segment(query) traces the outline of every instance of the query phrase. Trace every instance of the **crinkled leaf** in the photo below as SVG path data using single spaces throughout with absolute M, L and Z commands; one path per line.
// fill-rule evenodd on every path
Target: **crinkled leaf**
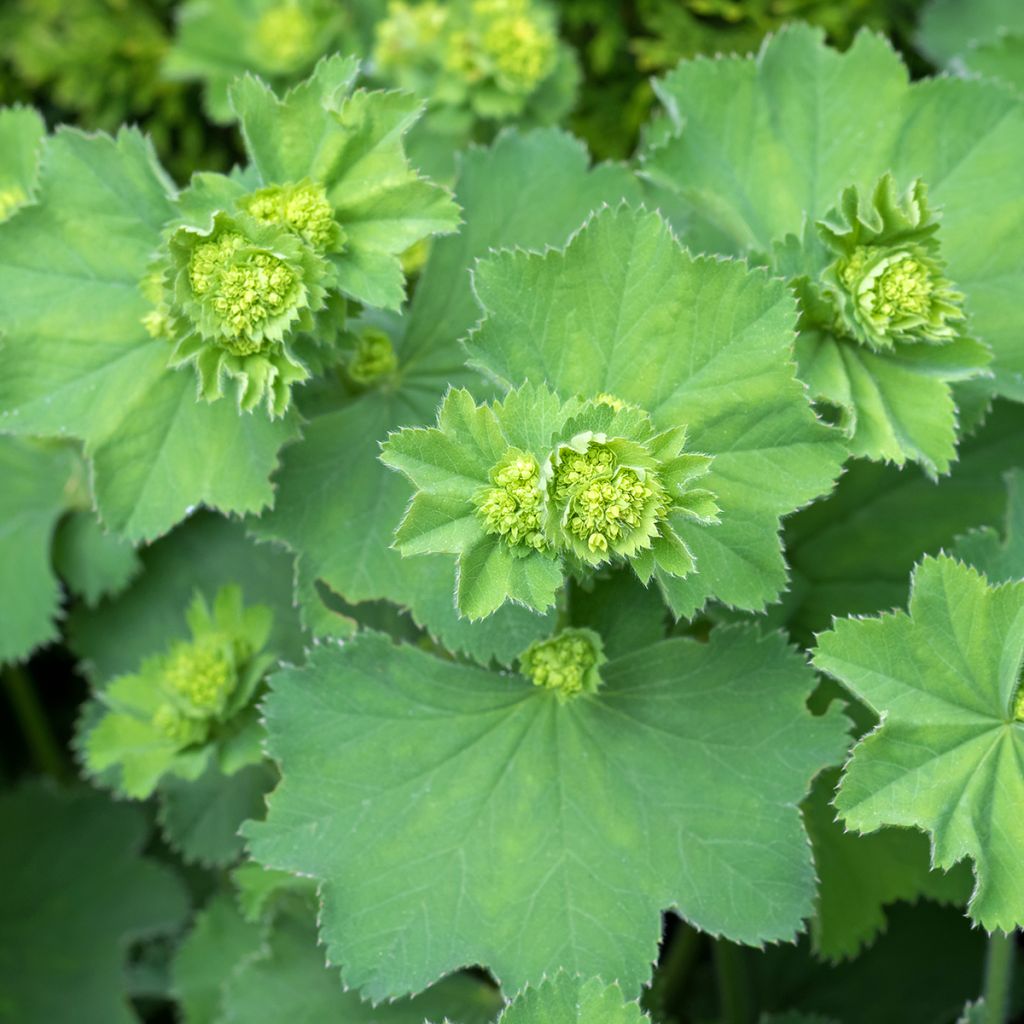
M 208 866 L 224 866 L 238 859 L 244 847 L 238 830 L 245 820 L 263 817 L 264 797 L 276 781 L 275 772 L 266 764 L 250 764 L 231 774 L 226 774 L 213 762 L 195 781 L 169 775 L 161 783 L 158 791 L 160 828 L 166 840 L 186 861 Z
M 598 978 L 585 979 L 561 973 L 534 988 L 528 988 L 517 995 L 501 1014 L 498 1024 L 548 1024 L 556 1021 L 562 1024 L 642 1024 L 651 1020 L 635 1002 L 628 1003 L 617 984 L 608 985 Z
M 364 393 L 336 410 L 314 418 L 305 428 L 303 441 L 285 450 L 275 509 L 250 524 L 256 535 L 286 542 L 298 554 L 300 581 L 321 581 L 350 603 L 384 598 L 410 609 L 415 620 L 448 647 L 485 662 L 495 657 L 507 664 L 532 641 L 550 631 L 550 622 L 519 608 L 507 607 L 483 624 L 473 625 L 458 619 L 449 557 L 419 556 L 405 560 L 391 548 L 394 532 L 412 495 L 408 483 L 378 462 L 379 445 L 392 429 L 431 421 L 448 383 L 482 385 L 462 365 L 464 356 L 457 343 L 479 314 L 470 289 L 469 267 L 491 248 L 516 245 L 533 248 L 562 243 L 594 207 L 639 195 L 636 183 L 625 169 L 609 166 L 588 169 L 586 152 L 573 138 L 552 129 L 522 134 L 506 133 L 490 148 L 467 152 L 455 194 L 467 221 L 457 236 L 436 240 L 397 345 L 400 364 L 398 383 Z
M 700 481 L 718 500 L 721 522 L 710 527 L 679 517 L 672 524 L 697 558 L 697 571 L 684 579 L 657 576 L 677 615 L 691 616 L 711 597 L 744 609 L 761 609 L 777 597 L 788 579 L 778 536 L 780 518 L 831 489 L 844 456 L 834 432 L 817 422 L 791 364 L 795 307 L 784 284 L 736 263 L 689 257 L 679 246 L 659 216 L 622 208 L 597 214 L 563 252 L 502 254 L 480 264 L 474 276 L 475 291 L 487 316 L 467 343 L 471 359 L 503 382 L 546 382 L 565 398 L 610 393 L 649 412 L 658 428 L 686 426 L 688 448 L 714 457 L 709 474 Z
M 131 544 L 105 531 L 94 514 L 77 510 L 66 517 L 60 525 L 54 538 L 53 559 L 56 570 L 72 592 L 83 599 L 87 605 L 94 606 L 104 597 L 114 595 L 125 588 L 143 565 Z
M 101 519 L 111 529 L 132 539 L 151 538 L 165 531 L 202 501 L 226 512 L 256 512 L 270 503 L 273 494 L 268 479 L 281 444 L 297 435 L 296 417 L 271 422 L 263 412 L 242 416 L 231 402 L 206 403 L 197 399 L 192 374 L 167 370 L 168 342 L 150 337 L 141 321 L 150 308 L 139 287 L 165 221 L 172 215 L 170 183 L 156 162 L 149 144 L 135 129 L 125 129 L 114 139 L 63 128 L 45 144 L 37 203 L 0 226 L 0 258 L 5 284 L 0 296 L 3 337 L 0 346 L 0 427 L 8 432 L 81 438 L 94 467 L 94 491 Z
M 292 601 L 293 558 L 271 545 L 258 545 L 248 538 L 240 525 L 211 515 L 199 514 L 140 552 L 144 569 L 127 590 L 92 609 L 78 606 L 68 619 L 69 645 L 82 661 L 92 681 L 98 683 L 135 669 L 144 657 L 164 649 L 170 641 L 188 636 L 184 612 L 197 589 L 210 602 L 223 585 L 241 585 L 245 605 L 265 605 L 273 610 L 273 627 L 267 646 L 290 662 L 302 661 L 305 637 Z
M 981 574 L 946 556 L 925 559 L 914 573 L 908 613 L 898 612 L 875 619 L 848 619 L 837 622 L 833 631 L 820 635 L 814 659 L 817 666 L 839 680 L 882 718 L 881 726 L 858 744 L 844 773 L 835 804 L 848 827 L 869 833 L 886 824 L 922 828 L 932 836 L 932 863 L 946 870 L 967 856 L 973 861 L 977 883 L 968 910 L 984 928 L 1010 931 L 1024 921 L 1024 877 L 1018 869 L 1024 853 L 1024 820 L 1019 812 L 1024 800 L 1024 722 L 1014 718 L 1024 646 L 1024 582 L 992 588 Z
M 926 897 L 942 902 L 966 902 L 971 890 L 970 871 L 962 864 L 948 874 L 930 869 L 928 841 L 920 832 L 903 829 L 884 829 L 866 837 L 844 830 L 831 803 L 839 773 L 830 771 L 820 775 L 804 808 L 804 818 L 812 843 L 819 884 L 816 913 L 810 929 L 815 953 L 832 961 L 856 956 L 863 946 L 870 944 L 885 927 L 887 904 Z
M 249 921 L 242 915 L 232 894 L 227 892 L 217 892 L 196 916 L 191 930 L 178 947 L 172 965 L 172 980 L 171 991 L 178 1004 L 183 1024 L 216 1024 L 220 1019 L 223 988 L 232 974 L 241 964 L 261 951 L 263 944 L 263 930 L 258 923 Z
M 827 48 L 819 31 L 793 24 L 768 41 L 756 57 L 683 62 L 656 87 L 678 131 L 648 148 L 644 169 L 660 187 L 672 191 L 686 241 L 697 249 L 726 253 L 769 252 L 773 243 L 823 217 L 848 185 L 866 189 L 889 170 L 903 188 L 919 177 L 927 184 L 931 201 L 941 212 L 941 241 L 950 279 L 966 294 L 970 334 L 993 348 L 996 393 L 1024 396 L 1024 340 L 1019 303 L 1012 298 L 1024 289 L 1024 194 L 1018 189 L 992 186 L 992 182 L 1011 181 L 1024 158 L 1024 110 L 1009 90 L 997 84 L 948 78 L 910 83 L 908 72 L 886 38 L 862 32 L 845 54 Z
M 671 905 L 699 928 L 750 943 L 792 938 L 811 909 L 814 883 L 809 851 L 796 807 L 814 774 L 842 755 L 847 722 L 840 714 L 812 718 L 804 705 L 813 681 L 803 661 L 778 637 L 737 628 L 714 631 L 708 644 L 676 638 L 605 664 L 601 691 L 567 701 L 520 678 L 449 663 L 369 633 L 338 647 L 315 649 L 307 669 L 278 673 L 265 706 L 271 755 L 282 765 L 283 781 L 270 799 L 268 820 L 245 826 L 256 861 L 320 879 L 322 937 L 347 982 L 374 999 L 418 990 L 442 973 L 472 962 L 488 966 L 509 992 L 558 969 L 619 979 L 630 995 L 646 980 L 660 934 L 660 911 Z
M 1009 472 L 1006 477 L 1007 491 L 1007 508 L 1003 538 L 992 528 L 984 528 L 959 538 L 954 550 L 957 556 L 986 575 L 991 582 L 1000 583 L 1015 579 L 1024 579 L 1024 470 L 1016 469 Z
M 139 1020 L 130 1006 L 125 986 L 125 959 L 128 943 L 144 937 L 171 934 L 182 922 L 187 910 L 186 893 L 168 869 L 140 856 L 147 834 L 144 814 L 129 805 L 112 803 L 99 793 L 81 790 L 57 790 L 40 783 L 27 783 L 0 796 L 0 871 L 4 880 L 0 897 L 0 1019 L 5 1024 L 81 1024 L 85 1021 L 130 1024 Z
M 0 589 L 0 662 L 21 660 L 30 654 L 32 650 L 56 637 L 55 619 L 59 611 L 60 589 L 51 566 L 50 548 L 57 522 L 67 505 L 67 490 L 75 465 L 72 451 L 63 446 L 46 446 L 16 438 L 0 437 L 0 564 L 10 584 Z
M 325 950 L 318 944 L 315 921 L 311 913 L 307 918 L 290 915 L 280 917 L 272 927 L 264 950 L 241 965 L 225 983 L 222 1014 L 216 1024 L 279 1024 L 283 1019 L 295 1024 L 422 1024 L 427 1019 L 461 1024 L 484 1024 L 493 1019 L 501 1000 L 496 990 L 477 978 L 460 974 L 441 981 L 415 998 L 373 1006 L 354 992 L 343 990 L 337 971 L 325 964 Z

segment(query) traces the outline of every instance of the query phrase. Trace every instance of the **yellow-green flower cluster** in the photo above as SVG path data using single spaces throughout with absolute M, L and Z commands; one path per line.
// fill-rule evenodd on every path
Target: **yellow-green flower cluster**
M 528 0 L 474 0 L 472 11 L 481 24 L 480 42 L 485 64 L 492 67 L 495 80 L 506 91 L 518 94 L 529 94 L 552 72 L 557 58 L 557 37 L 552 23 L 542 10 Z
M 512 450 L 491 472 L 493 486 L 483 492 L 478 500 L 478 509 L 487 533 L 499 536 L 512 547 L 543 551 L 548 546 L 542 530 L 543 507 L 543 494 L 540 487 L 540 468 L 536 459 L 528 453 Z
M 239 204 L 245 211 L 262 223 L 278 225 L 289 229 L 298 235 L 310 246 L 321 253 L 338 247 L 340 232 L 331 204 L 322 185 L 310 182 L 291 185 L 275 185 L 257 191 L 244 198 Z
M 318 57 L 319 25 L 300 3 L 288 2 L 270 7 L 262 13 L 256 21 L 252 37 L 253 57 L 263 71 L 274 74 L 290 74 L 301 70 Z
M 347 365 L 347 372 L 352 381 L 359 385 L 366 386 L 387 378 L 396 371 L 398 364 L 397 356 L 389 336 L 385 332 L 372 328 L 368 328 L 360 332 L 356 341 L 356 346 Z
M 1024 685 L 1022 685 L 1017 693 L 1014 704 L 1014 715 L 1016 721 L 1024 723 Z
M 605 660 L 600 637 L 590 630 L 569 628 L 549 639 L 533 644 L 520 658 L 520 669 L 535 685 L 554 691 L 560 700 L 564 701 L 584 693 L 594 693 L 600 685 L 599 667 Z

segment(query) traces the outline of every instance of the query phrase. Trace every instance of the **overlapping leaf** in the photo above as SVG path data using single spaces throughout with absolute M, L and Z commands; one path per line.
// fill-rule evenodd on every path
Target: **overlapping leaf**
M 845 55 L 826 48 L 820 35 L 805 26 L 791 26 L 767 43 L 757 57 L 681 63 L 657 88 L 677 131 L 647 149 L 645 169 L 657 186 L 669 191 L 687 241 L 698 249 L 726 253 L 767 253 L 789 233 L 802 238 L 804 228 L 825 216 L 848 185 L 866 189 L 890 170 L 903 189 L 920 177 L 941 214 L 940 240 L 950 279 L 967 295 L 968 332 L 994 350 L 994 391 L 1019 399 L 1024 397 L 1024 349 L 1018 305 L 1009 297 L 1022 289 L 1024 202 L 1018 189 L 991 186 L 993 181 L 1010 181 L 1024 154 L 1024 112 L 1009 91 L 996 84 L 946 78 L 910 84 L 907 70 L 885 39 L 863 32 Z M 886 458 L 895 446 L 906 457 L 949 449 L 956 436 L 956 410 L 947 385 L 938 408 L 929 378 L 950 379 L 949 367 L 932 358 L 929 365 L 833 367 L 834 373 L 845 374 L 860 416 L 870 419 L 876 439 L 865 453 Z M 919 375 L 920 391 L 897 382 L 909 373 Z
M 10 216 L 33 197 L 37 181 L 39 156 L 45 128 L 42 118 L 36 110 L 20 107 L 0 108 L 0 152 L 4 152 L 4 161 L 0 171 L 0 222 Z
M 1024 820 L 1018 812 L 1024 800 L 1024 720 L 1020 716 L 1021 663 L 1024 658 L 1024 582 L 991 587 L 983 575 L 946 556 L 925 559 L 914 574 L 909 610 L 873 619 L 837 621 L 833 631 L 820 636 L 814 663 L 839 680 L 883 718 L 880 727 L 857 744 L 834 803 L 848 827 L 869 833 L 884 825 L 918 827 L 931 833 L 933 864 L 946 870 L 969 856 L 978 882 L 968 907 L 972 917 L 986 928 L 1010 931 L 1024 922 L 1024 879 L 1018 867 L 1024 854 Z
M 112 803 L 96 792 L 60 791 L 32 782 L 0 796 L 0 873 L 5 880 L 0 890 L 0 1018 L 6 1024 L 79 1024 L 84 1021 L 101 1021 L 105 1024 L 133 1024 L 139 1020 L 130 1005 L 125 988 L 125 956 L 128 943 L 147 936 L 171 934 L 181 924 L 188 908 L 184 889 L 168 869 L 140 856 L 147 830 L 143 814 L 131 806 Z
M 304 441 L 285 450 L 275 509 L 250 525 L 257 536 L 285 541 L 297 553 L 303 598 L 314 594 L 318 579 L 351 603 L 385 598 L 410 609 L 415 619 L 449 647 L 487 662 L 493 655 L 506 662 L 550 628 L 550 623 L 521 609 L 506 609 L 483 626 L 471 627 L 457 618 L 449 560 L 442 556 L 403 560 L 391 547 L 394 532 L 412 493 L 403 479 L 378 463 L 379 444 L 393 428 L 429 422 L 448 384 L 481 384 L 462 364 L 465 357 L 456 343 L 478 316 L 470 288 L 469 266 L 489 249 L 516 245 L 533 248 L 562 243 L 593 208 L 637 195 L 637 187 L 626 170 L 610 166 L 588 169 L 585 151 L 568 136 L 549 129 L 522 135 L 507 133 L 490 149 L 468 152 L 455 194 L 466 221 L 458 236 L 437 240 L 396 344 L 400 365 L 394 380 L 343 401 L 339 409 L 314 417 L 304 430 Z
M 1000 536 L 994 529 L 987 527 L 961 537 L 955 547 L 956 555 L 983 573 L 993 583 L 1024 579 L 1024 469 L 1016 469 L 1006 474 L 1007 494 L 1007 504 L 1004 535 Z
M 596 978 L 585 979 L 560 973 L 535 988 L 527 988 L 508 1005 L 499 1018 L 498 1024 L 547 1024 L 550 1020 L 567 1024 L 643 1024 L 650 1020 L 637 1003 L 627 1003 L 618 985 L 608 985 Z
M 739 263 L 692 257 L 683 252 L 658 214 L 637 213 L 625 207 L 597 214 L 564 251 L 541 256 L 510 252 L 482 262 L 474 276 L 474 289 L 487 316 L 466 344 L 472 361 L 504 383 L 545 382 L 565 398 L 609 393 L 648 412 L 658 430 L 686 426 L 688 448 L 713 457 L 709 473 L 698 484 L 713 494 L 720 509 L 720 524 L 708 527 L 679 517 L 672 525 L 696 558 L 697 570 L 681 580 L 659 573 L 657 578 L 677 615 L 692 615 L 711 597 L 744 609 L 759 610 L 776 599 L 788 581 L 778 536 L 780 518 L 830 490 L 843 458 L 834 431 L 817 422 L 791 364 L 795 306 L 784 285 Z
M 751 943 L 793 937 L 810 911 L 814 884 L 809 852 L 796 805 L 816 772 L 842 755 L 846 721 L 839 713 L 813 718 L 804 705 L 813 681 L 803 661 L 778 637 L 741 627 L 713 631 L 708 645 L 676 638 L 616 659 L 602 668 L 603 689 L 568 701 L 523 679 L 454 664 L 372 634 L 314 652 L 307 668 L 276 675 L 265 709 L 270 751 L 282 766 L 283 782 L 271 797 L 268 820 L 245 827 L 257 862 L 319 879 L 323 908 L 320 930 L 331 960 L 341 964 L 344 980 L 374 999 L 418 990 L 442 973 L 472 962 L 487 965 L 511 992 L 558 969 L 620 979 L 628 996 L 646 980 L 660 931 L 660 911 L 671 905 L 701 929 Z
M 171 216 L 171 184 L 157 165 L 149 145 L 136 130 L 125 129 L 114 139 L 63 128 L 45 144 L 37 202 L 0 226 L 0 262 L 6 283 L 0 295 L 0 430 L 24 434 L 81 438 L 93 465 L 95 498 L 104 524 L 133 540 L 163 533 L 201 501 L 227 512 L 256 512 L 271 502 L 269 478 L 281 444 L 297 434 L 294 416 L 272 423 L 262 412 L 242 417 L 229 401 L 210 404 L 197 400 L 192 375 L 167 370 L 168 343 L 150 337 L 141 321 L 150 308 L 139 287 L 165 221 Z

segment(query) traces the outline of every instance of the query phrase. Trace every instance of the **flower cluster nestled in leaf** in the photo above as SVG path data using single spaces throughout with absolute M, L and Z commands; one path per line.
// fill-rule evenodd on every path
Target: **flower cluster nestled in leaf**
M 127 796 L 141 799 L 150 795 L 165 775 L 172 774 L 194 780 L 202 774 L 214 756 L 220 769 L 228 774 L 260 759 L 260 728 L 252 706 L 264 676 L 277 658 L 264 650 L 272 624 L 271 612 L 264 606 L 243 607 L 241 588 L 229 585 L 218 592 L 212 610 L 198 593 L 186 613 L 192 639 L 175 643 L 167 652 L 144 659 L 137 673 L 116 677 L 96 698 L 83 715 L 81 745 L 87 771 Z
M 595 693 L 601 684 L 600 666 L 606 662 L 601 637 L 591 629 L 568 628 L 549 639 L 535 642 L 520 657 L 520 671 L 538 686 L 553 690 L 562 701 L 583 693 Z
M 694 568 L 694 558 L 672 524 L 679 517 L 706 524 L 717 522 L 718 509 L 712 493 L 691 484 L 709 471 L 710 456 L 684 452 L 685 427 L 657 431 L 645 411 L 608 396 L 562 400 L 549 389 L 525 384 L 496 404 L 478 406 L 466 390 L 449 391 L 433 428 L 406 428 L 391 435 L 382 450 L 385 463 L 405 473 L 419 490 L 395 535 L 402 554 L 457 553 L 459 611 L 471 618 L 483 618 L 511 599 L 541 612 L 550 606 L 567 573 L 583 572 L 614 562 L 628 562 L 646 584 L 657 567 L 670 576 L 684 576 Z

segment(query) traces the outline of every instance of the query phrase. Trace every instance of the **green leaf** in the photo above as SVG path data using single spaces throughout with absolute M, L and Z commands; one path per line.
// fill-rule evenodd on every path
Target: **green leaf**
M 448 191 L 418 176 L 407 161 L 402 138 L 422 112 L 422 103 L 410 93 L 352 91 L 358 65 L 353 59 L 336 56 L 320 62 L 311 77 L 278 100 L 270 86 L 249 75 L 237 81 L 231 89 L 231 103 L 237 114 L 250 158 L 264 184 L 312 181 L 323 185 L 345 239 L 342 251 L 331 256 L 339 289 L 345 294 L 370 306 L 397 309 L 405 299 L 404 280 L 399 254 L 429 235 L 452 233 L 459 223 L 459 211 Z
M 931 201 L 942 210 L 942 249 L 948 276 L 967 297 L 969 334 L 993 348 L 996 394 L 1024 396 L 1024 342 L 1013 298 L 1024 286 L 1024 193 L 991 183 L 1008 181 L 1024 159 L 1024 111 L 1011 92 L 994 83 L 948 78 L 910 82 L 907 70 L 886 38 L 863 31 L 844 54 L 825 47 L 822 32 L 795 23 L 771 38 L 756 57 L 684 62 L 655 87 L 675 126 L 675 135 L 646 148 L 644 170 L 654 183 L 673 195 L 672 211 L 688 244 L 700 250 L 730 254 L 769 253 L 773 243 L 824 217 L 848 185 L 866 189 L 888 171 L 904 186 L 920 177 L 927 185 Z
M 528 988 L 517 995 L 501 1014 L 498 1024 L 548 1024 L 556 1021 L 562 1024 L 643 1024 L 650 1020 L 636 1002 L 627 1003 L 617 984 L 607 985 L 598 978 L 583 979 L 559 972 L 554 978 L 547 980 L 535 988 Z
M 126 587 L 142 568 L 142 564 L 132 545 L 105 531 L 94 514 L 76 510 L 62 521 L 54 538 L 53 559 L 57 572 L 73 593 L 80 597 L 90 606 L 96 606 L 102 598 L 115 595 Z
M 85 1021 L 130 1024 L 139 1020 L 130 1006 L 125 988 L 125 961 L 128 944 L 141 938 L 170 935 L 182 924 L 187 911 L 186 892 L 167 868 L 140 856 L 148 834 L 143 813 L 129 805 L 112 803 L 99 793 L 82 790 L 58 790 L 34 781 L 0 795 L 0 873 L 5 880 L 0 892 L 0 1019 L 5 1024 L 81 1024 Z
M 400 363 L 397 380 L 362 392 L 307 423 L 302 441 L 285 449 L 274 510 L 249 523 L 256 536 L 285 542 L 298 555 L 299 579 L 311 586 L 317 579 L 350 603 L 386 599 L 409 609 L 415 621 L 448 647 L 487 663 L 493 656 L 507 664 L 532 641 L 550 632 L 551 622 L 519 608 L 506 608 L 482 625 L 459 620 L 455 605 L 449 559 L 443 556 L 419 556 L 405 560 L 391 548 L 393 535 L 412 495 L 408 483 L 378 462 L 379 445 L 392 429 L 433 421 L 436 406 L 449 384 L 482 387 L 476 375 L 466 371 L 458 341 L 479 316 L 470 285 L 469 268 L 478 257 L 503 246 L 538 248 L 562 243 L 594 207 L 639 195 L 636 183 L 625 169 L 608 165 L 589 169 L 584 147 L 556 129 L 505 134 L 490 148 L 467 151 L 455 195 L 467 221 L 457 235 L 436 240 L 400 334 L 394 337 Z
M 415 998 L 373 1006 L 361 1000 L 355 992 L 345 991 L 335 970 L 325 964 L 324 950 L 318 945 L 315 921 L 311 913 L 307 919 L 290 915 L 281 917 L 273 926 L 263 951 L 243 962 L 224 984 L 223 1012 L 216 1024 L 279 1024 L 283 1019 L 295 1024 L 421 1024 L 426 1020 L 445 1020 L 455 1024 L 484 1024 L 493 1019 L 501 1000 L 496 990 L 477 978 L 461 974 L 443 980 Z
M 16 106 L 0 109 L 0 152 L 4 152 L 4 162 L 0 170 L 0 221 L 4 220 L 33 198 L 37 182 L 39 157 L 43 138 L 45 134 L 45 125 L 39 113 L 33 109 Z
M 1024 93 L 1024 23 L 1018 31 L 1002 34 L 995 40 L 973 45 L 963 54 L 961 59 L 968 70 L 977 74 L 998 79 L 1011 85 L 1020 94 Z
M 0 562 L 11 585 L 0 588 L 0 663 L 25 659 L 35 648 L 56 638 L 55 620 L 59 612 L 60 590 L 51 566 L 50 548 L 57 522 L 67 505 L 67 488 L 75 467 L 73 452 L 64 446 L 46 446 L 16 438 L 0 437 L 0 549 Z
M 699 928 L 750 943 L 793 938 L 811 910 L 814 882 L 809 851 L 796 807 L 816 772 L 843 755 L 846 721 L 839 713 L 813 718 L 804 706 L 814 678 L 780 637 L 736 627 L 712 632 L 709 644 L 676 638 L 604 664 L 599 693 L 566 700 L 521 678 L 450 663 L 365 633 L 341 647 L 315 649 L 307 668 L 277 674 L 265 707 L 270 753 L 282 765 L 283 781 L 270 799 L 268 821 L 245 826 L 253 857 L 264 865 L 318 878 L 323 906 L 321 936 L 347 983 L 375 999 L 418 990 L 442 973 L 473 962 L 488 966 L 511 992 L 558 969 L 620 979 L 628 995 L 637 993 L 655 956 L 662 910 L 671 905 Z
M 831 770 L 819 776 L 804 807 L 804 818 L 812 843 L 820 885 L 816 913 L 810 929 L 815 953 L 832 961 L 854 957 L 886 927 L 885 906 L 900 900 L 912 901 L 924 896 L 944 903 L 965 903 L 971 891 L 971 877 L 966 865 L 960 865 L 947 875 L 930 869 L 928 841 L 920 832 L 889 828 L 864 837 L 844 830 L 831 803 L 839 773 Z
M 679 246 L 659 216 L 623 209 L 598 213 L 564 250 L 539 256 L 513 252 L 494 257 L 477 266 L 473 284 L 486 317 L 467 343 L 471 360 L 503 382 L 544 381 L 564 398 L 608 394 L 648 411 L 658 429 L 686 426 L 688 447 L 713 457 L 710 472 L 700 483 L 717 498 L 722 522 L 711 527 L 677 516 L 671 524 L 696 557 L 697 571 L 680 580 L 659 572 L 658 579 L 677 616 L 692 616 L 711 597 L 744 609 L 759 610 L 776 599 L 788 580 L 778 535 L 780 518 L 831 489 L 844 455 L 834 432 L 817 422 L 791 364 L 795 307 L 784 285 L 742 264 L 690 257 Z
M 198 591 L 211 602 L 220 588 L 231 583 L 241 586 L 246 605 L 265 605 L 273 610 L 273 625 L 268 645 L 291 663 L 302 660 L 306 638 L 292 600 L 293 559 L 270 545 L 258 545 L 246 537 L 241 525 L 201 512 L 140 552 L 143 570 L 126 591 L 93 609 L 77 606 L 68 619 L 69 645 L 82 661 L 89 678 L 96 684 L 133 670 L 145 657 L 161 650 L 171 641 L 189 636 L 184 612 L 193 594 Z
M 1015 469 L 1006 474 L 1006 482 L 1008 495 L 1004 539 L 1000 538 L 998 533 L 990 528 L 983 528 L 960 538 L 954 548 L 955 555 L 981 572 L 994 584 L 1024 578 L 1024 470 Z
M 1024 12 L 1014 0 L 974 0 L 969 4 L 960 3 L 956 0 L 931 0 L 924 9 L 919 28 L 917 41 L 923 53 L 939 65 L 949 64 L 956 56 L 961 55 L 969 44 L 993 40 L 1003 29 L 1024 30 Z
M 257 512 L 274 496 L 268 480 L 280 446 L 298 433 L 295 417 L 272 422 L 263 413 L 241 416 L 229 401 L 210 404 L 197 399 L 192 374 L 167 370 L 168 342 L 150 337 L 141 320 L 151 309 L 139 286 L 171 212 L 171 184 L 155 161 L 150 145 L 136 130 L 124 129 L 115 139 L 62 128 L 45 146 L 37 203 L 0 226 L 0 261 L 5 279 L 0 305 L 4 334 L 0 360 L 0 428 L 15 433 L 81 438 L 94 468 L 94 492 L 101 519 L 110 529 L 131 539 L 151 538 L 165 531 L 202 501 L 225 512 Z
M 926 558 L 914 573 L 908 613 L 898 612 L 875 619 L 837 621 L 834 630 L 820 636 L 814 664 L 840 681 L 882 718 L 881 726 L 856 746 L 834 803 L 848 826 L 862 832 L 873 832 L 883 825 L 918 827 L 932 835 L 932 863 L 945 870 L 968 856 L 973 862 L 977 885 L 967 909 L 984 928 L 1010 931 L 1024 921 L 1024 880 L 1018 868 L 1024 852 L 1024 821 L 1018 811 L 1024 800 L 1024 776 L 1019 769 L 1024 753 L 1024 722 L 1014 718 L 1024 646 L 1024 582 L 992 588 L 981 574 L 948 557 Z
M 260 953 L 263 945 L 263 930 L 259 924 L 246 920 L 231 893 L 222 891 L 216 893 L 196 916 L 191 930 L 178 947 L 172 965 L 172 994 L 177 1001 L 183 1024 L 215 1024 L 219 1021 L 224 986 L 234 970 L 247 959 Z
M 250 764 L 231 774 L 226 774 L 216 764 L 210 763 L 203 774 L 192 781 L 168 775 L 158 788 L 159 808 L 158 819 L 163 836 L 185 861 L 209 867 L 225 866 L 238 859 L 244 848 L 238 829 L 245 820 L 262 818 L 265 805 L 264 796 L 275 785 L 276 775 L 266 764 Z

